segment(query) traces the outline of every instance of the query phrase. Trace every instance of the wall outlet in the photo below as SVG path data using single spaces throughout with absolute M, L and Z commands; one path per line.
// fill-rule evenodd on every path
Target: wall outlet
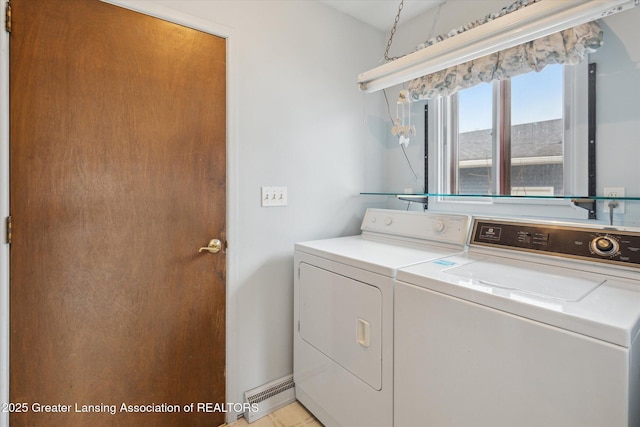
M 287 187 L 275 187 L 271 186 L 269 187 L 263 186 L 265 187 L 261 187 L 261 206 L 263 207 L 286 206 L 288 201 L 287 196 Z
M 620 200 L 607 200 L 606 197 L 612 197 L 612 198 L 625 196 L 625 187 L 605 187 L 603 191 L 603 204 L 602 208 L 604 212 L 609 212 L 610 208 L 609 203 L 617 203 L 617 206 L 615 206 L 613 212 L 617 214 L 621 214 L 625 213 L 625 202 Z

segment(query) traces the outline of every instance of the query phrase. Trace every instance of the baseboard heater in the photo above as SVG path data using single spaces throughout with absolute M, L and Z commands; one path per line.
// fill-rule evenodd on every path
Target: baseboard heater
M 245 403 L 249 403 L 251 407 L 245 411 L 244 416 L 246 420 L 250 423 L 259 419 L 278 409 L 287 405 L 295 401 L 295 385 L 293 379 L 293 375 L 289 375 L 248 391 L 244 392 L 244 397 Z

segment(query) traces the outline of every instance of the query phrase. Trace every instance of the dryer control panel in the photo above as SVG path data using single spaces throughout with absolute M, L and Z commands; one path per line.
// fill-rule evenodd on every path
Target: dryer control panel
M 361 226 L 362 232 L 371 232 L 385 235 L 406 237 L 414 239 L 453 244 L 463 246 L 466 242 L 471 219 L 468 215 L 452 214 L 445 214 L 425 212 L 390 210 L 368 208 Z
M 625 231 L 613 229 L 512 222 L 484 219 L 475 219 L 471 239 L 471 245 L 496 247 L 544 254 L 602 262 L 640 268 L 640 232 Z

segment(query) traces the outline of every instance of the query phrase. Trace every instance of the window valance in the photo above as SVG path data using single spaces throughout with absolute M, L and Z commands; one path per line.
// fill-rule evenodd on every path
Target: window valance
M 548 64 L 563 64 L 574 65 L 579 63 L 585 59 L 588 53 L 593 52 L 602 45 L 603 41 L 602 29 L 596 20 L 560 32 L 455 66 L 410 81 L 408 88 L 409 96 L 414 100 L 428 99 L 438 96 L 446 96 L 451 95 L 460 90 L 482 83 L 509 78 L 531 71 L 540 71 Z

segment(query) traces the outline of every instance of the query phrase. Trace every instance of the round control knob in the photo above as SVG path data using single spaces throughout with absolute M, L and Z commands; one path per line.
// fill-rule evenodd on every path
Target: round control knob
M 385 223 L 387 226 L 391 225 L 393 221 L 392 218 L 389 217 L 385 219 Z
M 618 241 L 608 236 L 599 236 L 591 241 L 591 247 L 594 253 L 605 256 L 614 254 L 618 251 L 619 247 Z
M 443 232 L 445 229 L 445 224 L 443 220 L 436 220 L 432 225 L 432 229 L 437 232 Z
M 604 251 L 610 251 L 613 247 L 613 243 L 609 240 L 605 238 L 600 238 L 595 241 L 596 246 L 599 250 Z

